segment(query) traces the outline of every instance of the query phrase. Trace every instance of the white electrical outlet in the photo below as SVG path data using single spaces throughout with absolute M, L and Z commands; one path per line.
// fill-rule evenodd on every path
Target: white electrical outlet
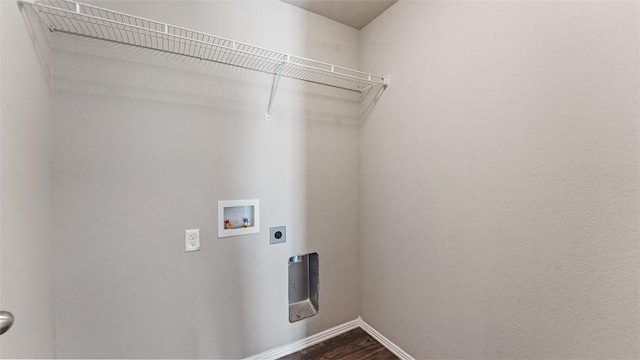
M 189 230 L 185 230 L 185 250 L 186 252 L 195 251 L 199 251 L 200 249 L 200 244 L 199 229 L 193 229 Z

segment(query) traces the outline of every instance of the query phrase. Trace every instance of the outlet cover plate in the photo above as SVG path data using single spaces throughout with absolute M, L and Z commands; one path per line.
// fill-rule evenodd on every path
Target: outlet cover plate
M 286 243 L 286 226 L 278 226 L 276 227 L 270 227 L 270 244 Z
M 200 250 L 200 244 L 199 229 L 193 229 L 189 230 L 185 230 L 185 252 L 198 251 Z

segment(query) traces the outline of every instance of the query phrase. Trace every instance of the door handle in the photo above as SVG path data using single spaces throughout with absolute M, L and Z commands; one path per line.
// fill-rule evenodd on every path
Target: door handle
M 14 316 L 9 312 L 4 311 L 0 311 L 0 335 L 4 333 L 10 329 L 13 324 L 14 320 Z

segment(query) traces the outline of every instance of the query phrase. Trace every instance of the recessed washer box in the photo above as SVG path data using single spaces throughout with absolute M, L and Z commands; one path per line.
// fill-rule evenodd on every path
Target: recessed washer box
M 219 238 L 259 233 L 259 199 L 251 199 L 249 200 L 234 200 L 218 201 L 218 236 Z

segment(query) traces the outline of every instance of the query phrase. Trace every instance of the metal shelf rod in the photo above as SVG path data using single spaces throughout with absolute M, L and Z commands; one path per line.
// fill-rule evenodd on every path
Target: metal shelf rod
M 165 23 L 99 7 L 68 0 L 17 0 L 21 5 L 33 8 L 40 19 L 50 30 L 165 52 L 262 72 L 274 75 L 267 113 L 268 118 L 280 77 L 284 77 L 359 93 L 361 102 L 373 87 L 380 87 L 382 92 L 388 85 L 388 78 L 301 57 L 295 56 Z
M 240 42 L 226 38 L 201 32 L 194 30 L 153 20 L 124 13 L 96 6 L 84 4 L 78 2 L 67 0 L 62 0 L 75 5 L 76 9 L 75 13 L 97 20 L 110 22 L 116 25 L 122 25 L 127 26 L 144 31 L 151 31 L 155 33 L 166 34 L 182 39 L 217 46 L 221 45 L 200 41 L 192 38 L 188 38 L 168 32 L 169 27 L 207 37 L 214 37 L 221 40 L 230 42 L 234 45 L 228 48 L 245 53 L 255 55 L 238 49 L 236 44 L 239 44 L 253 48 L 275 53 L 276 51 L 254 45 Z M 81 11 L 81 6 L 100 10 L 157 24 L 162 24 L 164 28 L 163 32 L 154 29 L 121 22 L 114 20 L 95 16 Z M 303 57 L 290 55 L 285 53 L 278 53 L 281 55 L 288 55 L 300 60 L 308 61 L 317 64 L 324 65 L 331 68 L 331 72 L 335 72 L 334 68 L 363 75 L 370 81 L 372 74 L 367 73 L 357 70 L 331 64 Z M 65 12 L 65 10 L 60 8 L 44 4 L 38 1 L 24 0 L 17 0 L 17 2 L 33 6 L 45 8 L 52 10 Z M 340 73 L 342 75 L 351 77 L 355 79 L 364 79 L 358 77 Z M 66 17 L 78 21 L 75 17 Z M 373 75 L 382 79 L 382 76 Z M 302 64 L 296 64 L 302 66 L 307 66 Z M 68 13 L 74 14 L 72 11 Z M 72 34 L 74 32 L 66 32 Z M 266 58 L 270 57 L 262 56 Z
M 184 40 L 189 42 L 193 42 L 215 47 L 231 50 L 253 57 L 258 57 L 270 60 L 281 61 L 281 59 L 274 57 L 270 57 L 241 50 L 236 48 L 236 42 L 233 42 L 234 46 L 230 47 L 222 45 L 185 37 L 179 35 L 168 33 L 166 29 L 164 33 L 154 29 L 145 28 L 134 25 L 127 24 L 123 24 L 113 20 L 96 17 L 88 14 L 83 14 L 81 15 L 98 20 L 112 23 L 155 33 L 168 35 L 175 38 Z M 52 30 L 75 35 L 79 35 L 92 38 L 120 43 L 120 41 L 103 38 L 59 29 L 53 26 Z M 188 56 L 230 65 L 241 67 L 248 69 L 254 70 L 254 68 L 240 66 L 232 63 L 218 61 L 207 59 L 203 59 L 199 57 L 177 52 L 166 51 L 161 49 L 151 48 L 152 49 L 161 51 L 170 52 L 175 54 Z M 318 70 L 322 71 L 323 70 L 311 66 L 297 63 L 295 63 L 295 66 L 303 67 L 313 71 Z M 341 76 L 347 77 L 356 80 L 368 80 L 347 74 L 337 73 Z M 150 48 L 151 47 L 128 43 L 125 44 L 146 48 Z M 334 87 L 359 92 L 361 91 L 335 86 Z M 44 7 L 54 9 L 56 9 L 45 5 L 38 5 Z M 356 71 L 345 68 L 341 68 L 349 71 L 358 72 Z M 332 68 L 331 72 L 327 72 L 327 74 L 332 72 L 335 73 Z M 282 76 L 293 78 L 289 76 L 284 75 Z M 371 75 L 368 75 L 369 79 L 370 81 Z M 332 86 L 327 84 L 325 85 Z
M 75 4 L 79 9 L 81 5 L 90 8 L 137 19 L 158 24 L 162 24 L 167 30 L 169 26 L 175 29 L 181 30 L 204 36 L 211 36 L 213 35 L 194 30 L 149 19 L 97 6 L 84 4 L 70 0 L 63 0 L 63 1 Z M 371 74 L 357 70 L 339 66 L 311 59 L 298 56 L 293 56 L 297 59 L 311 62 L 329 67 L 335 67 L 347 71 L 360 74 L 370 79 Z M 236 44 L 241 44 L 250 47 L 270 52 L 276 52 L 276 51 L 258 46 L 240 42 L 230 39 L 215 35 L 215 38 L 233 43 L 233 49 L 236 49 Z M 46 5 L 37 0 L 16 0 L 20 3 L 45 7 L 56 10 L 65 11 L 62 9 Z M 77 12 L 85 16 L 93 17 L 100 20 L 110 20 L 108 19 L 96 17 L 78 10 Z M 112 22 L 130 26 L 135 26 L 128 24 L 122 23 L 112 20 Z M 139 27 L 137 28 L 148 30 L 154 30 L 149 28 Z M 375 77 L 383 78 L 382 76 L 374 75 Z M 280 53 L 284 55 L 288 54 Z

